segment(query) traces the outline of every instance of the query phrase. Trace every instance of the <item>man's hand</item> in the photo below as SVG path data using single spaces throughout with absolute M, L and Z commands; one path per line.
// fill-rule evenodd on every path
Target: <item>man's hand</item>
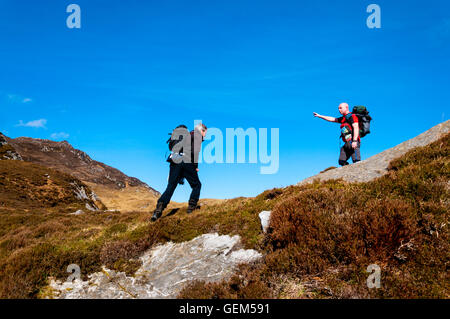
M 197 167 L 196 169 L 197 173 L 199 170 Z
M 353 149 L 356 149 L 357 147 L 357 142 L 353 141 L 351 145 Z
M 319 114 L 315 112 L 313 112 L 314 117 L 317 117 L 325 120 L 331 122 L 335 122 L 335 118 L 330 116 L 324 116 Z

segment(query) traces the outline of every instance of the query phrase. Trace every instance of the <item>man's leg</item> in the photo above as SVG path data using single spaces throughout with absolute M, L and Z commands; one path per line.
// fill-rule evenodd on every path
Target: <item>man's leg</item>
M 182 170 L 181 164 L 177 164 L 171 163 L 170 168 L 168 184 L 164 192 L 158 200 L 156 208 L 152 217 L 153 222 L 160 217 L 163 211 L 169 203 L 172 196 L 175 190 L 180 179 L 182 178 L 181 174 Z
M 192 189 L 192 190 L 189 201 L 188 213 L 192 212 L 196 207 L 200 196 L 201 185 L 195 165 L 191 163 L 183 163 L 183 174 L 186 179 L 190 185 Z
M 353 164 L 354 163 L 361 161 L 360 148 L 360 143 L 358 140 L 357 145 L 357 147 L 353 150 L 352 157 Z
M 347 142 L 341 147 L 340 152 L 339 161 L 338 161 L 341 166 L 349 165 L 349 163 L 347 161 L 351 155 L 350 151 L 348 149 L 348 142 Z M 351 145 L 350 148 L 351 150 Z

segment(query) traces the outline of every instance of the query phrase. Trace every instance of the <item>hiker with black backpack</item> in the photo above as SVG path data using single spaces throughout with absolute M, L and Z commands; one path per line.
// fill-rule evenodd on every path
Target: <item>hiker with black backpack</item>
M 161 216 L 163 211 L 167 206 L 178 184 L 182 184 L 185 177 L 192 189 L 188 205 L 187 213 L 190 213 L 197 208 L 197 204 L 200 196 L 201 184 L 198 175 L 198 158 L 202 143 L 207 131 L 207 127 L 201 123 L 196 125 L 193 131 L 189 132 L 185 125 L 180 125 L 174 129 L 168 142 L 171 153 L 166 161 L 170 163 L 170 169 L 167 188 L 158 200 L 156 208 L 150 220 L 155 221 Z
M 344 143 L 340 150 L 339 165 L 344 166 L 350 164 L 346 161 L 351 157 L 352 157 L 353 164 L 361 160 L 360 149 L 360 138 L 370 133 L 370 124 L 371 118 L 367 109 L 363 106 L 355 106 L 352 112 L 349 111 L 349 106 L 346 102 L 339 105 L 339 111 L 342 116 L 337 118 L 329 116 L 323 116 L 313 111 L 314 116 L 330 122 L 340 123 L 341 133 L 341 137 Z

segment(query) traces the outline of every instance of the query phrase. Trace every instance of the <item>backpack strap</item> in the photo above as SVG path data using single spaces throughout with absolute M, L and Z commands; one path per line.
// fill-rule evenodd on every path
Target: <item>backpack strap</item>
M 351 118 L 353 114 L 351 113 L 346 114 L 348 115 L 343 116 L 341 123 L 342 125 L 344 124 L 348 124 L 351 128 L 351 123 L 350 125 L 349 120 Z
M 341 130 L 345 127 L 349 130 L 351 134 L 351 138 L 353 138 L 354 134 L 352 125 L 350 124 L 349 120 L 352 116 L 353 114 L 349 112 L 347 115 L 343 116 L 342 120 L 341 121 Z M 342 131 L 340 136 L 344 141 L 345 143 L 344 136 L 344 135 Z

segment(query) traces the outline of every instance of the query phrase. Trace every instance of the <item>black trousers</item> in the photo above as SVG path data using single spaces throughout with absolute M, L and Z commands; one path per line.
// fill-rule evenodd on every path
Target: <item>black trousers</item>
M 199 179 L 196 165 L 192 163 L 186 163 L 182 162 L 178 164 L 174 163 L 170 163 L 170 170 L 168 184 L 166 189 L 159 199 L 157 203 L 163 203 L 164 208 L 167 206 L 179 182 L 184 178 L 187 180 L 192 189 L 191 196 L 190 194 L 189 204 L 196 205 L 200 197 L 201 183 Z
M 360 143 L 358 140 L 357 145 L 357 146 L 354 150 L 351 145 L 353 143 L 350 141 L 348 141 L 341 147 L 339 159 L 339 165 L 348 165 L 347 159 L 348 160 L 351 156 L 352 158 L 353 163 L 357 162 L 361 160 L 360 149 Z

